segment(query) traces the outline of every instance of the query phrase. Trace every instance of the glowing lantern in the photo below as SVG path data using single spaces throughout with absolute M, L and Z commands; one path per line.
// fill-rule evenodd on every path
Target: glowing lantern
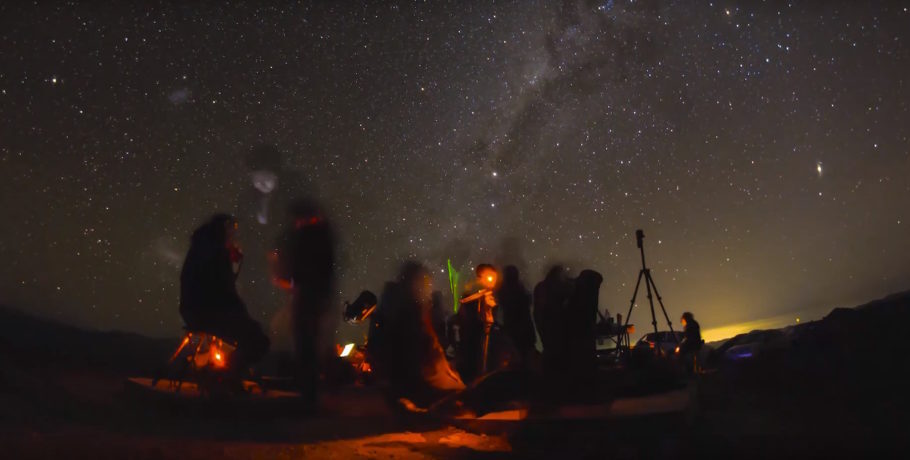
M 211 347 L 210 352 L 212 358 L 211 362 L 214 367 L 218 368 L 225 367 L 226 363 L 225 360 L 225 356 L 221 348 L 217 345 L 213 344 Z
M 488 289 L 492 289 L 496 286 L 497 274 L 495 270 L 491 269 L 484 270 L 480 275 L 480 281 L 483 286 Z
M 354 343 L 347 343 L 342 350 L 339 355 L 341 357 L 345 357 L 349 356 L 352 351 L 354 347 Z

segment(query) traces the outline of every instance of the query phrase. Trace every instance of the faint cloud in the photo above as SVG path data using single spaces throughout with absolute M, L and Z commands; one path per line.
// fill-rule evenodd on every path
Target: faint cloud
M 168 96 L 168 100 L 174 105 L 180 105 L 184 103 L 189 102 L 192 94 L 188 88 L 180 88 L 171 92 Z

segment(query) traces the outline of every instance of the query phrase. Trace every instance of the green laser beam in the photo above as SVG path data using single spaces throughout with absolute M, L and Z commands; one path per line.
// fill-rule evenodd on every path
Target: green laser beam
M 453 298 L 453 310 L 456 314 L 458 311 L 459 302 L 458 295 L 458 287 L 460 274 L 458 272 L 454 267 L 450 259 L 447 259 L 447 263 L 449 283 L 450 288 Z

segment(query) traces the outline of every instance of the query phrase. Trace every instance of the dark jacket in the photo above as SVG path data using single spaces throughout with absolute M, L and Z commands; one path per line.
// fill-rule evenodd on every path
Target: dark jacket
M 236 289 L 236 275 L 233 270 L 229 249 L 200 235 L 195 235 L 183 264 L 181 276 L 180 312 L 189 328 L 202 328 L 216 320 L 217 316 L 229 313 L 246 312 L 246 308 Z
M 700 326 L 698 322 L 694 320 L 687 321 L 684 330 L 684 337 L 682 342 L 680 345 L 680 352 L 684 354 L 691 351 L 696 351 L 701 348 L 703 341 L 700 332 Z
M 583 270 L 576 279 L 574 289 L 569 299 L 566 315 L 566 329 L 565 333 L 567 350 L 565 357 L 575 378 L 589 378 L 593 377 L 596 350 L 594 329 L 598 310 L 599 289 L 603 279 L 599 273 L 591 270 Z
M 517 273 L 512 277 L 507 271 L 502 284 L 496 294 L 497 303 L 501 309 L 503 321 L 503 328 L 515 346 L 520 352 L 524 353 L 534 348 L 536 341 L 536 336 L 530 310 L 532 300 L 531 295 L 518 278 Z

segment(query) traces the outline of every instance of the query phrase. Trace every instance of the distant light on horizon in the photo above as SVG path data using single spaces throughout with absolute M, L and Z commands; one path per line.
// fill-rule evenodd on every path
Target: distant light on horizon
M 702 332 L 702 338 L 707 342 L 714 342 L 729 339 L 739 335 L 758 330 L 778 329 L 803 323 L 801 319 L 807 315 L 795 316 L 795 322 L 793 314 L 786 314 L 755 320 L 729 324 L 721 326 L 704 329 Z M 811 320 L 819 319 L 825 315 L 828 310 L 827 307 L 813 312 Z

